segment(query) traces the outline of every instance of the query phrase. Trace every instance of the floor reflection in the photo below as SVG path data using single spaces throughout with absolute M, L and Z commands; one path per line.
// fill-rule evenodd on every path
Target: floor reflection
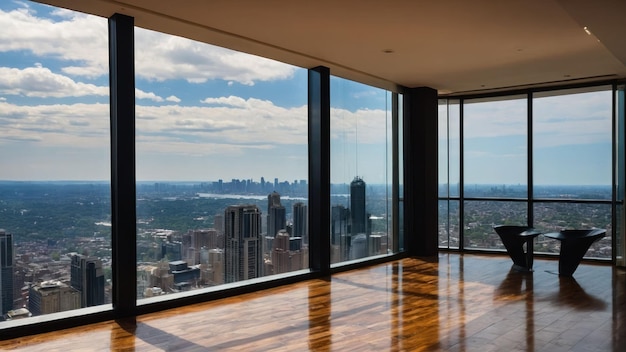
M 607 302 L 602 299 L 598 298 L 593 295 L 587 293 L 573 277 L 558 276 L 559 286 L 558 293 L 552 295 L 551 299 L 555 305 L 570 306 L 577 310 L 588 311 L 604 311 L 607 307 Z
M 330 278 L 323 278 L 325 284 L 315 287 L 309 286 L 308 307 L 308 332 L 309 338 L 308 345 L 310 350 L 323 352 L 330 351 L 332 344 L 331 315 L 331 304 L 332 300 L 331 293 L 331 282 Z

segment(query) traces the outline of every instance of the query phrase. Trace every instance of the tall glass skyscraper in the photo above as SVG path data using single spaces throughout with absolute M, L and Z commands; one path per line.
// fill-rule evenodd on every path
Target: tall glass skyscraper
M 353 236 L 358 234 L 367 232 L 367 223 L 366 200 L 366 185 L 362 178 L 356 176 L 350 185 L 350 205 L 351 233 Z
M 280 199 L 280 194 L 275 191 L 268 195 L 267 222 L 267 236 L 275 237 L 280 230 L 286 229 L 286 211 L 284 206 L 282 206 Z
M 13 309 L 13 269 L 14 255 L 12 235 L 4 230 L 0 229 L 0 313 L 4 316 L 8 311 Z
M 293 205 L 293 232 L 292 236 L 302 238 L 302 243 L 306 245 L 310 244 L 309 243 L 308 230 L 308 207 L 302 202 L 298 202 Z
M 225 211 L 225 222 L 224 226 L 225 244 L 224 257 L 225 255 L 224 268 L 225 282 L 229 283 L 261 277 L 263 264 L 261 230 L 261 213 L 259 209 L 256 205 L 238 205 L 227 207 Z
M 71 259 L 71 286 L 81 292 L 80 297 L 81 307 L 89 307 L 104 304 L 104 290 L 105 282 L 104 273 L 101 260 L 96 258 L 89 257 L 82 255 L 73 255 Z

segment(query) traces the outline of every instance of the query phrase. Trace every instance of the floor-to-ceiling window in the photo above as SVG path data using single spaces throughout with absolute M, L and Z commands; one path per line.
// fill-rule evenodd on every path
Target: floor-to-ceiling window
M 279 274 L 308 269 L 308 163 L 306 70 L 271 60 L 178 37 L 135 28 L 137 104 L 136 111 L 137 182 L 137 239 L 138 271 L 137 296 L 140 300 L 179 292 L 206 288 Z
M 15 320 L 32 316 L 42 316 L 38 320 L 81 313 L 78 308 L 97 307 L 107 310 L 111 301 L 111 253 L 109 95 L 107 21 L 103 18 L 28 2 L 6 2 L 0 4 L 0 145 L 0 320 Z
M 439 103 L 438 120 L 439 118 L 438 129 L 439 137 L 438 150 L 439 156 L 438 160 L 439 170 L 438 185 L 439 231 L 438 235 L 439 247 L 444 248 L 459 248 L 459 242 L 460 224 L 459 219 L 460 171 L 460 101 L 451 99 L 442 99 Z
M 493 232 L 493 226 L 500 224 L 527 224 L 527 218 L 527 137 L 527 109 L 526 96 L 507 96 L 496 99 L 472 99 L 463 101 L 463 176 L 464 206 L 463 220 L 464 232 L 464 247 L 475 249 L 504 249 L 499 237 Z
M 391 222 L 392 180 L 392 134 L 391 93 L 387 91 L 337 77 L 331 77 L 331 239 L 331 263 L 343 262 L 392 253 L 394 247 Z
M 611 210 L 612 188 L 612 91 L 610 85 L 591 89 L 553 91 L 534 94 L 532 102 L 533 112 L 533 131 L 534 227 L 543 232 L 553 232 L 571 228 L 599 228 L 607 230 L 607 236 L 593 244 L 586 256 L 609 259 L 612 257 L 612 215 Z M 560 243 L 552 240 L 543 240 L 540 236 L 535 251 L 558 252 Z
M 514 96 L 499 96 L 475 99 L 462 99 L 458 119 L 455 102 L 459 100 L 442 99 L 440 103 L 440 178 L 440 247 L 449 248 L 443 241 L 453 237 L 453 227 L 447 217 L 454 218 L 457 211 L 451 204 L 458 198 L 462 201 L 462 230 L 460 234 L 465 249 L 503 250 L 502 242 L 492 229 L 495 224 L 530 225 L 544 233 L 570 229 L 584 229 L 599 228 L 607 230 L 607 236 L 593 244 L 585 256 L 590 258 L 611 259 L 613 255 L 613 236 L 614 212 L 619 217 L 621 199 L 619 181 L 623 176 L 619 161 L 621 134 L 619 89 L 614 96 L 611 85 L 594 87 L 543 91 Z M 540 235 L 535 242 L 535 253 L 559 253 L 559 242 Z M 454 158 L 455 127 L 452 122 L 462 120 L 461 160 Z M 449 179 L 454 167 L 462 167 L 460 196 L 452 193 L 453 187 Z M 613 110 L 613 100 L 619 102 Z

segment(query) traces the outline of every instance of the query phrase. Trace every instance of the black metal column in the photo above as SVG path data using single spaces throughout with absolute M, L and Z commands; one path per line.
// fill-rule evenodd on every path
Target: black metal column
M 404 131 L 404 220 L 405 224 L 404 233 L 407 252 L 410 256 L 421 256 L 426 257 L 437 256 L 438 250 L 438 109 L 438 96 L 436 90 L 428 87 L 406 89 L 404 96 Z
M 323 275 L 330 275 L 330 72 L 329 68 L 321 66 L 308 70 L 308 129 L 309 163 L 309 258 L 310 269 Z
M 113 286 L 112 301 L 116 318 L 135 315 L 136 303 L 136 203 L 135 168 L 135 91 L 134 52 L 134 18 L 119 14 L 115 14 L 109 18 L 109 54 L 110 78 L 111 169 L 112 273 Z

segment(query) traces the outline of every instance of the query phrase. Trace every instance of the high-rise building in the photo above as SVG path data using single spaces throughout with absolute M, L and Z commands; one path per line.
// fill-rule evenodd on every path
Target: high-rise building
M 101 260 L 95 258 L 77 254 L 71 256 L 71 286 L 75 289 L 80 292 L 80 307 L 89 307 L 104 304 L 105 288 L 104 290 L 105 282 L 104 273 Z
M 33 316 L 71 310 L 81 308 L 81 297 L 80 292 L 65 284 L 58 281 L 45 281 L 30 287 L 29 294 L 29 310 Z
M 371 221 L 366 209 L 366 184 L 360 177 L 356 176 L 350 185 L 350 237 L 351 235 L 350 244 L 353 241 L 355 236 L 363 234 L 365 238 L 365 253 L 369 252 L 369 243 L 371 232 Z
M 331 262 L 334 263 L 348 259 L 349 251 L 349 238 L 348 230 L 349 210 L 341 205 L 333 205 L 331 211 Z
M 358 176 L 350 183 L 350 223 L 351 229 L 350 231 L 353 236 L 358 234 L 367 232 L 366 194 L 366 183 Z
M 178 241 L 166 241 L 161 244 L 161 258 L 158 259 L 166 258 L 170 261 L 182 260 L 183 256 L 183 246 L 182 242 Z
M 267 236 L 273 237 L 277 235 L 278 231 L 286 229 L 286 211 L 284 206 L 282 206 L 280 199 L 280 194 L 275 191 L 268 195 L 267 222 Z
M 224 267 L 225 283 L 237 282 L 262 276 L 262 267 L 263 263 L 261 231 L 261 213 L 259 209 L 256 205 L 239 205 L 227 207 L 224 214 L 225 221 L 224 234 L 225 238 L 224 263 Z
M 223 234 L 224 230 L 224 214 L 216 214 L 214 217 L 214 225 L 213 227 L 217 230 L 219 234 Z
M 224 249 L 209 249 L 207 254 L 208 258 L 207 257 L 208 264 L 211 268 L 212 276 L 210 279 L 210 284 L 215 285 L 219 285 L 224 283 Z
M 293 205 L 293 226 L 292 237 L 302 237 L 302 244 L 308 245 L 309 241 L 308 230 L 308 206 L 301 202 L 298 202 Z
M 12 234 L 8 233 L 4 230 L 0 228 L 0 315 L 4 315 L 9 311 L 13 309 L 13 276 L 14 260 L 13 239 Z

